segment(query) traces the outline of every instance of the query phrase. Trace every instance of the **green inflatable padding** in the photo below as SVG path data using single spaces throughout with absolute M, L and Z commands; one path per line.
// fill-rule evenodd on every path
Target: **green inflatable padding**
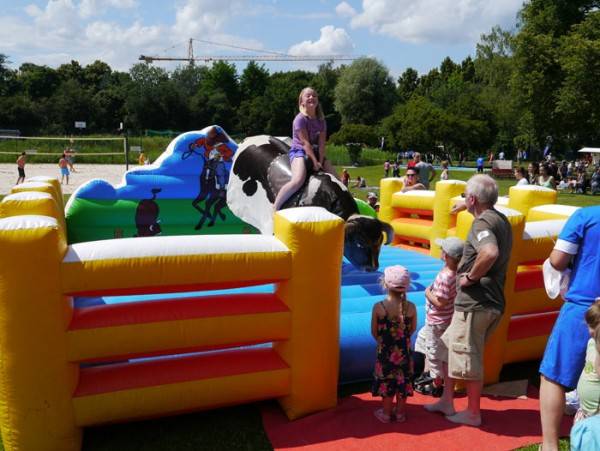
M 359 212 L 362 215 L 369 216 L 375 218 L 377 218 L 377 212 L 365 201 L 357 198 L 353 198 L 356 202 Z

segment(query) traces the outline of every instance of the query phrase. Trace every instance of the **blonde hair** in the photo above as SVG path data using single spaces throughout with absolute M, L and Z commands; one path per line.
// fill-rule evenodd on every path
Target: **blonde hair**
M 587 324 L 591 329 L 595 330 L 600 327 L 600 301 L 596 301 L 588 309 L 585 314 L 585 320 Z
M 318 98 L 319 97 L 317 91 L 313 88 L 309 86 L 303 88 L 300 93 L 298 99 L 298 107 L 299 111 L 307 116 L 306 109 L 302 104 L 302 98 L 304 93 L 309 90 L 312 90 Z M 321 104 L 320 99 L 317 104 L 316 111 L 316 115 L 319 120 L 324 120 L 325 118 Z

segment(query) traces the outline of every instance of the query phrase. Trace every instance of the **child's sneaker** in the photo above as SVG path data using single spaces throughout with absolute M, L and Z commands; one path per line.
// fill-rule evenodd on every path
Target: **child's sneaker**
M 384 423 L 388 423 L 392 422 L 392 417 L 389 415 L 385 414 L 382 408 L 381 408 L 374 411 L 374 415 L 380 422 Z

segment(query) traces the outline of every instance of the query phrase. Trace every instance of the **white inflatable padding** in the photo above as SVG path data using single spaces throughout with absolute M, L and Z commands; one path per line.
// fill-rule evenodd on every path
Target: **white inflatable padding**
M 542 205 L 530 208 L 530 211 L 544 212 L 562 215 L 567 216 L 571 216 L 579 207 L 570 206 L 566 205 L 552 204 L 548 204 L 546 205 Z
M 441 180 L 436 183 L 436 185 L 437 187 L 437 184 L 452 185 L 462 185 L 466 187 L 466 182 L 464 181 L 452 179 L 450 180 Z
M 336 220 L 343 221 L 340 217 L 332 213 L 321 207 L 312 207 L 300 207 L 281 210 L 276 214 L 281 215 L 289 221 L 293 223 L 319 222 L 332 221 Z
M 45 228 L 58 228 L 58 223 L 56 219 L 51 217 L 38 215 L 22 215 L 18 216 L 14 216 L 0 219 L 0 231 L 19 230 Z
M 496 204 L 494 207 L 495 209 L 505 215 L 506 217 L 523 216 L 523 214 L 519 211 L 514 209 L 508 208 L 508 207 Z
M 37 189 L 50 187 L 53 186 L 48 183 L 37 181 L 29 181 L 16 186 L 19 188 L 32 189 Z
M 49 180 L 58 180 L 58 177 L 46 176 L 41 175 L 43 176 L 35 176 L 27 178 L 26 182 L 46 182 Z
M 406 196 L 413 197 L 435 197 L 435 191 L 431 190 L 412 190 L 414 191 L 403 192 L 399 192 L 393 193 L 396 195 Z
M 258 235 L 214 235 L 210 236 L 164 236 L 127 238 L 78 243 L 69 246 L 63 263 L 104 260 L 170 256 L 218 254 L 237 254 L 260 253 L 289 252 L 288 248 L 280 241 L 272 236 Z
M 536 185 L 522 185 L 518 186 L 514 186 L 510 188 L 513 189 L 527 191 L 533 191 L 548 192 L 552 192 L 556 190 Z
M 22 201 L 35 200 L 48 199 L 52 199 L 52 197 L 49 193 L 32 191 L 22 191 L 24 192 L 19 192 L 7 195 L 2 201 L 4 202 L 13 201 Z
M 497 201 L 495 205 L 498 206 L 508 206 L 509 201 L 509 197 L 507 196 L 500 196 Z
M 529 222 L 525 224 L 525 228 L 523 234 L 523 240 L 527 240 L 545 237 L 556 237 L 560 233 L 566 222 L 564 219 L 557 219 L 555 220 L 548 220 Z

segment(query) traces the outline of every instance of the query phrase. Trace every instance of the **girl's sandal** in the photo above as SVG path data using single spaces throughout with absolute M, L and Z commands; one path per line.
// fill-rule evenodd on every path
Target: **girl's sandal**
M 385 414 L 382 408 L 381 408 L 374 411 L 374 415 L 380 422 L 384 423 L 388 423 L 392 422 L 392 416 Z
M 397 414 L 396 412 L 395 417 L 395 422 L 400 423 L 402 423 L 406 421 L 406 416 L 403 412 L 403 414 Z

